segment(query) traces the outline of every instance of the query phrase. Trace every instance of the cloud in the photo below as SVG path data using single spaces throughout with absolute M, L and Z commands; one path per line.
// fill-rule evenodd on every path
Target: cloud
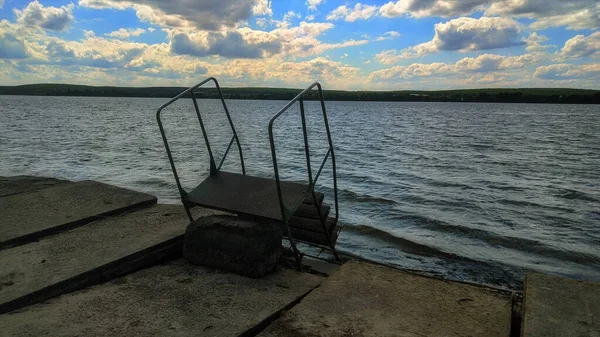
M 387 32 L 386 32 L 381 36 L 375 39 L 377 40 L 374 41 L 380 41 L 393 39 L 398 37 L 402 35 L 399 32 L 395 31 L 389 31 Z
M 570 58 L 580 58 L 585 57 L 600 58 L 600 31 L 598 31 L 593 33 L 588 36 L 581 35 L 577 35 L 570 39 L 566 41 L 562 49 L 560 50 L 559 55 L 563 57 Z
M 224 34 L 219 33 L 199 34 L 190 38 L 190 34 L 180 33 L 174 35 L 171 40 L 171 51 L 176 54 L 183 55 L 189 55 L 199 57 L 203 57 L 212 55 L 216 55 L 228 58 L 260 58 L 267 54 L 278 53 L 281 49 L 281 45 L 280 41 L 266 41 L 255 43 L 248 43 L 239 32 L 228 32 Z
M 409 15 L 418 18 L 433 16 L 438 17 L 452 17 L 456 16 L 467 15 L 477 10 L 482 8 L 485 4 L 491 2 L 487 0 L 406 0 L 399 0 L 395 2 L 391 1 L 379 8 L 379 12 L 383 17 L 394 18 L 403 15 Z
M 23 40 L 19 39 L 14 35 L 8 32 L 0 33 L 0 59 L 22 59 L 28 57 L 25 44 Z
M 167 1 L 159 0 L 131 0 L 127 1 L 109 0 L 80 0 L 79 5 L 85 7 L 100 9 L 105 8 L 111 8 L 122 10 L 129 8 L 133 8 L 140 20 L 167 27 L 194 28 L 205 30 L 217 30 L 227 27 L 234 27 L 239 23 L 249 19 L 252 15 L 254 9 L 260 9 L 266 11 L 256 0 L 205 0 L 201 1 L 181 0 L 171 0 Z
M 360 3 L 356 3 L 354 8 L 350 8 L 344 5 L 338 7 L 331 12 L 326 18 L 328 20 L 338 20 L 343 19 L 348 22 L 353 22 L 357 20 L 366 20 L 371 18 L 377 14 L 378 6 L 369 5 L 365 5 Z
M 397 66 L 372 72 L 369 76 L 369 81 L 384 81 L 417 77 L 431 77 L 453 75 L 463 75 L 469 73 L 491 72 L 500 70 L 519 69 L 539 63 L 543 60 L 542 54 L 526 54 L 518 56 L 507 56 L 491 54 L 485 54 L 474 57 L 467 57 L 460 60 L 453 64 L 438 62 L 428 64 L 416 63 L 406 66 Z
M 375 56 L 375 59 L 382 63 L 387 64 L 395 63 L 402 59 L 418 57 L 427 54 L 442 51 L 458 51 L 463 52 L 504 48 L 524 44 L 517 39 L 521 31 L 519 23 L 509 18 L 490 17 L 482 17 L 478 19 L 466 17 L 462 17 L 442 23 L 436 24 L 434 28 L 435 32 L 433 40 L 413 46 L 403 50 L 399 53 L 394 50 L 385 50 Z
M 301 14 L 291 10 L 289 11 L 283 15 L 282 20 L 275 20 L 275 23 L 278 28 L 286 28 L 290 26 L 291 24 L 292 19 L 297 18 L 301 18 Z
M 486 16 L 521 17 L 532 19 L 531 28 L 538 30 L 550 27 L 565 26 L 571 29 L 596 29 L 600 27 L 600 3 L 596 0 L 494 0 L 400 0 L 388 2 L 379 9 L 379 14 L 384 17 L 393 18 L 405 15 L 417 18 L 430 17 L 440 17 L 447 18 L 459 16 L 464 16 L 483 11 Z
M 260 15 L 264 16 L 265 15 L 272 16 L 273 14 L 271 1 L 267 0 L 257 0 L 257 1 L 252 10 L 254 15 Z
M 307 2 L 306 2 L 308 10 L 313 11 L 315 11 L 319 5 L 326 1 L 322 0 L 307 0 Z
M 72 3 L 66 6 L 62 6 L 59 8 L 49 6 L 45 7 L 36 0 L 29 3 L 27 7 L 22 10 L 14 9 L 14 12 L 17 17 L 17 22 L 27 26 L 41 27 L 50 30 L 60 31 L 65 30 L 69 27 L 73 20 L 73 16 L 72 12 L 74 7 Z
M 508 47 L 522 43 L 515 41 L 520 31 L 519 24 L 512 19 L 495 17 L 492 18 L 484 17 L 477 19 L 465 17 L 461 17 L 444 23 L 439 23 L 435 25 L 435 34 L 432 43 L 435 50 L 452 51 L 462 51 L 485 50 Z
M 141 35 L 146 32 L 146 30 L 142 28 L 138 28 L 134 29 L 130 28 L 128 29 L 120 28 L 119 30 L 104 34 L 107 36 L 122 39 L 126 39 L 132 36 L 136 37 Z
M 594 64 L 585 64 L 581 65 L 565 64 L 556 64 L 545 66 L 541 66 L 536 69 L 534 76 L 541 79 L 561 81 L 576 79 L 596 79 L 600 80 L 600 64 L 596 63 Z
M 530 18 L 535 20 L 531 25 L 532 29 L 540 30 L 551 27 L 565 26 L 570 29 L 596 29 L 600 27 L 600 3 L 596 0 L 572 0 L 568 1 L 558 0 L 505 0 L 492 3 L 486 11 L 486 15 L 495 15 Z
M 533 32 L 527 37 L 525 37 L 520 40 L 526 44 L 526 51 L 531 52 L 538 52 L 543 51 L 551 46 L 546 45 L 542 45 L 542 43 L 546 42 L 549 38 L 545 36 L 537 33 L 538 32 Z
M 2 9 L 4 4 L 4 0 L 0 0 L 0 9 Z

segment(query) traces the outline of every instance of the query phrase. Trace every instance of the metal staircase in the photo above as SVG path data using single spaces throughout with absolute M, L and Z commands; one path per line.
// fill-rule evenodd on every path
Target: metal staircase
M 329 127 L 321 85 L 316 81 L 289 102 L 270 120 L 268 128 L 275 180 L 246 175 L 241 145 L 217 79 L 211 77 L 184 91 L 160 107 L 157 111 L 156 117 L 182 202 L 190 221 L 194 221 L 189 208 L 199 206 L 234 213 L 260 222 L 273 221 L 281 225 L 283 235 L 288 238 L 300 270 L 302 255 L 295 244 L 298 241 L 330 250 L 339 261 L 335 245 L 339 233 L 338 222 L 339 214 L 335 155 Z M 200 126 L 210 159 L 210 175 L 191 191 L 186 191 L 181 184 L 161 119 L 161 114 L 165 108 L 181 98 L 191 98 Z M 273 133 L 274 122 L 290 109 L 297 101 L 299 104 L 302 123 L 304 147 L 306 157 L 307 183 L 284 181 L 280 179 L 277 155 Z M 214 83 L 233 134 L 220 162 L 216 164 L 194 91 L 208 82 Z M 312 172 L 304 103 L 304 97 L 317 87 L 328 143 L 328 149 L 316 174 Z M 323 203 L 324 195 L 313 190 L 328 159 L 332 166 L 335 216 L 329 217 L 331 207 Z M 235 141 L 240 157 L 241 173 L 221 171 L 221 167 Z

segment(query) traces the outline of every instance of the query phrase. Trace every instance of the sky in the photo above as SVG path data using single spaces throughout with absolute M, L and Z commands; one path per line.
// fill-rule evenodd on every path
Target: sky
M 190 86 L 214 75 L 224 87 L 254 86 L 303 88 L 313 81 L 320 81 L 326 89 L 359 90 L 393 90 L 412 89 L 425 90 L 502 87 L 559 87 L 600 89 L 600 0 L 442 0 L 356 1 L 321 0 L 46 0 L 0 0 L 0 86 L 39 83 L 61 83 L 120 86 Z

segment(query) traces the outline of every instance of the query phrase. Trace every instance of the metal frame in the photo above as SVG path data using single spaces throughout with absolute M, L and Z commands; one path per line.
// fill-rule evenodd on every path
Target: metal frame
M 327 219 L 321 215 L 321 204 L 317 199 L 314 187 L 328 158 L 331 154 L 331 159 L 333 174 L 334 200 L 335 208 L 335 219 L 333 224 L 334 228 L 338 224 L 339 214 L 336 167 L 335 154 L 328 121 L 324 99 L 321 84 L 318 82 L 314 82 L 307 88 L 301 92 L 287 104 L 270 120 L 268 128 L 275 178 L 282 217 L 287 232 L 288 238 L 295 253 L 298 264 L 301 267 L 300 253 L 292 236 L 288 223 L 292 215 L 286 208 L 283 202 L 275 144 L 274 142 L 273 129 L 274 122 L 295 103 L 299 101 L 303 133 L 304 144 L 307 166 L 307 171 L 309 183 L 308 188 L 314 202 L 315 207 L 331 250 L 338 261 L 340 260 L 326 225 Z M 303 97 L 315 87 L 317 87 L 319 96 L 324 123 L 328 140 L 329 147 L 316 175 L 313 177 L 311 165 Z
M 210 175 L 217 175 L 235 139 L 235 141 L 239 152 L 242 172 L 244 175 L 246 174 L 242 150 L 239 140 L 223 95 L 218 82 L 214 77 L 209 77 L 203 81 L 187 89 L 164 104 L 159 107 L 156 114 L 156 117 L 169 160 L 186 213 L 191 222 L 194 220 L 189 210 L 190 206 L 183 198 L 189 193 L 184 190 L 181 184 L 167 139 L 161 119 L 162 110 L 181 98 L 185 98 L 190 93 L 196 114 L 202 131 L 204 140 L 210 157 Z M 200 111 L 194 91 L 198 88 L 211 81 L 214 82 L 230 126 L 233 132 L 232 138 L 218 166 L 216 165 L 206 130 L 201 116 Z

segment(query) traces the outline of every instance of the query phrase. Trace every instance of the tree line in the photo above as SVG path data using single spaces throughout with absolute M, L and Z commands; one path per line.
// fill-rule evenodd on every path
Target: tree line
M 475 89 L 424 91 L 411 90 L 399 91 L 354 91 L 324 90 L 323 94 L 325 99 L 331 101 L 405 101 L 428 102 L 488 102 L 511 103 L 555 103 L 578 104 L 600 104 L 600 90 L 560 88 L 520 88 L 508 89 L 496 88 L 494 89 Z M 131 87 L 88 86 L 65 84 L 34 84 L 17 86 L 0 86 L 0 95 L 72 96 L 119 97 L 149 97 L 170 98 L 175 96 L 187 88 L 181 87 L 149 87 L 145 88 Z M 302 89 L 280 88 L 222 88 L 223 95 L 228 99 L 279 100 L 290 100 L 299 93 Z M 218 98 L 218 92 L 213 88 L 200 88 L 195 92 L 196 98 Z M 305 98 L 309 100 L 318 99 L 317 91 L 313 91 Z

